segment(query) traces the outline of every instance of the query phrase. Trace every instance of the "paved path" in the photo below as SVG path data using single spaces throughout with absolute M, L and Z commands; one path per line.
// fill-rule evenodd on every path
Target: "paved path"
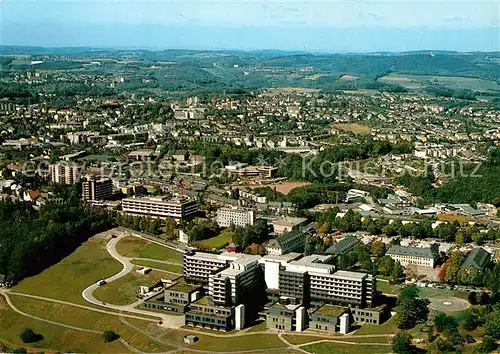
M 45 301 L 67 305 L 76 307 L 97 312 L 113 315 L 120 316 L 154 322 L 158 322 L 161 318 L 152 312 L 148 312 L 148 317 L 156 317 L 156 319 L 148 318 L 143 317 L 130 314 L 110 311 L 93 307 L 78 304 L 69 302 L 68 301 L 60 300 L 49 298 L 28 294 L 13 292 L 9 290 L 0 291 L 0 293 L 9 294 L 17 296 L 27 297 Z
M 124 311 L 141 315 L 160 317 L 162 320 L 162 326 L 168 328 L 178 328 L 184 325 L 184 321 L 183 316 L 176 316 L 165 314 L 155 313 L 153 314 L 149 311 L 137 309 L 135 307 L 141 304 L 144 300 L 139 300 L 131 304 L 121 306 L 104 303 L 94 297 L 93 292 L 99 287 L 98 283 L 92 284 L 82 291 L 82 297 L 87 301 L 97 306 L 101 306 L 115 310 Z M 116 250 L 116 244 L 123 238 L 127 236 L 126 233 L 120 233 L 117 237 L 113 238 L 107 243 L 106 247 L 109 254 L 123 265 L 123 269 L 118 273 L 103 280 L 110 284 L 111 282 L 121 278 L 126 275 L 132 270 L 134 266 L 127 257 L 121 256 Z
M 97 334 L 101 335 L 103 331 L 100 331 L 69 325 L 54 321 L 49 320 L 28 314 L 16 308 L 9 297 L 7 292 L 1 292 L 1 295 L 3 295 L 7 303 L 11 308 L 15 312 L 27 317 L 40 321 L 54 325 L 74 330 Z M 127 348 L 133 352 L 138 354 L 142 352 L 132 346 L 122 338 L 119 338 L 118 341 Z

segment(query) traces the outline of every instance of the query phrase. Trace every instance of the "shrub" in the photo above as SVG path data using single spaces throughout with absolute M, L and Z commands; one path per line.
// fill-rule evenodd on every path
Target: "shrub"
M 103 333 L 103 338 L 105 342 L 111 342 L 119 338 L 119 335 L 114 332 L 110 330 L 108 330 Z
M 25 328 L 20 334 L 19 336 L 21 340 L 25 343 L 31 343 L 39 341 L 44 338 L 40 334 L 36 334 L 31 328 Z

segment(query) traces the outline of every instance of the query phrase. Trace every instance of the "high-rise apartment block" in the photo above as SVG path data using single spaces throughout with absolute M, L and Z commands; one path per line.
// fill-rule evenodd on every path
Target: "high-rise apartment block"
M 91 178 L 87 178 L 87 180 L 82 183 L 82 199 L 88 201 L 100 200 L 104 200 L 110 198 L 113 194 L 113 186 L 112 181 L 108 178 L 103 178 L 97 179 Z

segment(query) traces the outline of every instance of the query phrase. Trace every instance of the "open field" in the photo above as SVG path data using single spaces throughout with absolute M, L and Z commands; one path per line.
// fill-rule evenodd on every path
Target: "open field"
M 122 239 L 117 243 L 116 248 L 119 254 L 126 257 L 139 258 L 145 258 L 163 260 L 168 260 L 174 262 L 182 263 L 182 253 L 166 247 L 138 238 L 131 236 Z
M 106 250 L 106 244 L 108 239 L 99 235 L 90 239 L 79 247 L 71 254 L 58 263 L 48 268 L 39 274 L 22 280 L 19 284 L 11 289 L 15 292 L 30 294 L 72 302 L 89 306 L 92 306 L 82 298 L 81 294 L 83 290 L 93 283 L 117 273 L 122 269 L 122 265 L 111 257 Z
M 360 328 L 354 333 L 357 335 L 361 335 L 390 334 L 394 334 L 397 329 L 397 327 L 395 323 L 394 322 L 394 318 L 391 318 L 384 323 L 380 325 L 366 324 L 362 324 Z
M 49 320 L 65 324 L 98 331 L 104 331 L 110 329 L 117 333 L 131 345 L 141 350 L 149 352 L 158 352 L 172 349 L 172 347 L 166 345 L 152 340 L 145 335 L 122 323 L 119 316 L 111 315 L 92 311 L 68 305 L 53 303 L 41 300 L 28 298 L 20 296 L 10 295 L 11 300 L 18 309 L 28 314 Z M 145 328 L 149 325 L 156 326 L 153 322 L 135 319 L 134 325 L 140 328 Z M 96 344 L 104 344 L 100 337 Z M 95 348 L 94 352 L 100 352 L 100 349 Z M 77 333 L 86 333 L 80 331 Z M 57 345 L 56 348 L 61 348 Z
M 219 235 L 208 239 L 206 239 L 199 242 L 198 241 L 199 246 L 203 247 L 208 249 L 217 248 L 217 249 L 230 242 L 231 234 L 230 232 L 224 232 Z
M 379 80 L 388 83 L 397 84 L 412 89 L 418 89 L 428 85 L 438 84 L 451 89 L 468 89 L 478 91 L 491 91 L 500 90 L 500 85 L 493 81 L 476 78 L 445 76 L 417 75 L 398 74 L 393 73 L 379 78 Z
M 100 162 L 109 161 L 115 158 L 113 157 L 115 156 L 107 155 L 86 155 L 88 156 L 81 157 L 80 160 L 85 161 L 95 161 Z
M 390 346 L 364 345 L 354 345 L 339 343 L 324 342 L 316 344 L 303 346 L 300 348 L 309 352 L 317 354 L 347 353 L 353 353 L 353 352 L 365 354 L 372 354 L 389 353 L 392 351 Z
M 145 275 L 136 273 L 137 268 L 134 268 L 130 273 L 112 282 L 99 287 L 94 291 L 94 295 L 98 300 L 115 305 L 125 305 L 130 304 L 138 300 L 137 295 L 139 290 L 139 286 L 148 285 L 152 285 L 161 279 L 173 279 L 177 277 L 176 275 L 170 273 L 160 272 L 154 270 Z
M 357 76 L 346 74 L 345 74 L 343 75 L 339 78 L 339 80 L 344 81 L 354 81 L 360 78 Z
M 161 335 L 164 339 L 168 338 L 172 345 L 184 345 L 189 348 L 217 352 L 232 352 L 237 351 L 280 348 L 287 347 L 275 334 L 257 334 L 233 337 L 227 337 L 223 335 L 221 337 L 217 337 L 196 333 L 195 334 L 200 340 L 193 344 L 183 344 L 183 336 L 192 333 L 188 330 L 167 330 L 160 328 L 153 324 L 149 324 L 147 331 L 156 335 Z M 130 323 L 135 324 L 135 320 L 130 320 Z M 220 334 L 216 331 L 213 331 L 212 334 Z M 197 331 L 198 327 L 193 329 Z
M 320 89 L 316 89 L 297 87 L 280 87 L 278 88 L 272 88 L 268 89 L 267 95 L 285 94 L 294 93 L 315 93 L 320 91 Z
M 85 332 L 66 328 L 27 317 L 17 313 L 8 306 L 3 296 L 0 296 L 0 341 L 5 341 L 15 347 L 25 346 L 55 351 L 101 353 L 123 353 L 129 351 L 119 342 L 104 343 L 100 334 Z M 35 332 L 44 336 L 41 341 L 24 345 L 20 339 L 18 334 L 26 327 L 32 328 Z M 37 313 L 36 310 L 33 314 L 39 317 L 45 318 L 42 313 Z M 14 295 L 11 298 L 14 303 Z
M 154 268 L 163 270 L 167 272 L 175 273 L 181 275 L 182 275 L 183 271 L 183 269 L 181 265 L 166 264 L 164 263 L 146 260 L 133 260 L 132 263 L 139 266 Z
M 378 290 L 386 294 L 394 294 L 398 293 L 394 290 L 394 286 L 390 284 L 390 283 L 386 281 L 382 281 L 379 279 L 377 279 L 377 290 Z
M 466 224 L 468 221 L 472 220 L 472 218 L 468 216 L 463 215 L 443 214 L 437 214 L 437 219 L 440 221 L 454 222 L 455 220 L 459 222 L 462 225 Z
M 332 128 L 342 130 L 347 132 L 351 132 L 355 134 L 363 134 L 370 133 L 371 130 L 369 126 L 353 123 L 335 123 L 337 124 L 332 124 Z
M 290 343 L 296 345 L 302 345 L 304 344 L 322 340 L 326 339 L 339 340 L 343 340 L 343 338 L 347 338 L 344 335 L 331 333 L 333 334 L 330 335 L 320 336 L 313 335 L 301 335 L 287 334 L 283 335 L 283 338 L 287 340 Z M 319 332 L 316 334 L 320 334 Z
M 307 76 L 304 77 L 305 80 L 316 80 L 320 78 L 325 76 L 329 76 L 329 74 L 323 74 L 317 73 L 319 74 L 315 74 Z

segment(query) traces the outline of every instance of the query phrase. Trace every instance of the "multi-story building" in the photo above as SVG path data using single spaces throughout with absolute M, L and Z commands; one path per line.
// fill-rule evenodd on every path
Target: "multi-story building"
M 246 210 L 238 208 L 221 208 L 217 210 L 217 216 L 216 220 L 218 225 L 221 227 L 228 227 L 232 225 L 243 227 L 247 225 L 253 225 L 254 221 L 254 212 L 251 210 Z
M 307 312 L 304 306 L 297 304 L 289 304 L 287 305 L 279 303 L 274 303 L 269 308 L 266 315 L 266 327 L 279 330 L 292 331 L 300 332 L 306 328 L 307 322 Z
M 393 245 L 387 250 L 386 255 L 390 256 L 393 260 L 398 261 L 404 266 L 413 265 L 427 267 L 434 267 L 436 259 L 436 255 L 431 248 L 410 247 L 406 247 L 398 245 Z
M 348 235 L 340 240 L 336 243 L 329 247 L 324 253 L 331 254 L 336 257 L 345 254 L 355 247 L 355 246 L 359 244 L 359 242 L 356 236 L 354 235 Z
M 199 212 L 198 203 L 195 199 L 185 196 L 180 196 L 170 199 L 164 196 L 160 196 L 158 197 L 136 197 L 124 198 L 122 201 L 122 210 L 127 213 L 142 215 L 147 215 L 152 217 L 163 218 L 170 217 L 176 219 L 188 219 L 193 217 Z
M 309 328 L 317 330 L 332 332 L 338 332 L 345 334 L 348 332 L 353 319 L 350 308 L 336 306 L 326 304 L 314 310 L 310 315 Z
M 109 178 L 105 178 L 97 179 L 89 178 L 82 183 L 82 196 L 83 200 L 89 201 L 98 200 L 104 200 L 110 198 L 113 194 L 113 186 L 112 182 Z
M 236 324 L 235 317 L 235 307 L 229 308 L 218 306 L 211 304 L 208 297 L 204 297 L 190 304 L 190 310 L 185 313 L 185 324 L 191 326 L 198 326 L 210 329 L 228 331 L 234 329 Z
M 76 183 L 80 180 L 81 168 L 75 164 L 66 162 L 66 163 L 60 162 L 62 163 L 53 164 L 49 166 L 49 173 L 51 177 L 51 181 L 54 183 L 71 185 Z
M 245 302 L 252 297 L 252 292 L 255 294 L 259 287 L 263 286 L 259 280 L 262 279 L 261 275 L 262 269 L 258 262 L 260 256 L 256 255 L 243 255 L 228 265 L 230 266 L 214 274 L 209 274 L 209 294 L 212 300 L 215 304 L 227 306 L 238 305 Z
M 203 291 L 201 286 L 197 285 L 182 283 L 173 283 L 161 293 L 149 298 L 144 301 L 144 307 L 180 313 L 184 313 L 189 309 L 189 305 L 202 297 Z
M 183 274 L 185 278 L 191 281 L 199 282 L 208 284 L 210 274 L 214 274 L 223 269 L 228 267 L 229 263 L 237 259 L 239 254 L 227 252 L 220 254 L 216 254 L 191 251 L 184 254 L 183 259 Z

